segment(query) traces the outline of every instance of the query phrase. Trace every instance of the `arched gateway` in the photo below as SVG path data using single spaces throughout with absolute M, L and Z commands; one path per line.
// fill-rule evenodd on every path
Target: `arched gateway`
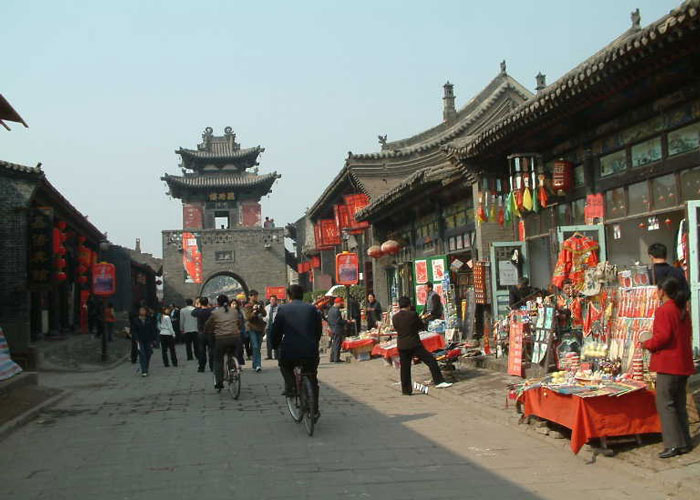
M 244 280 L 234 273 L 228 272 L 220 272 L 209 277 L 202 287 L 199 295 L 208 297 L 210 303 L 214 304 L 219 295 L 224 294 L 231 298 L 235 298 L 236 295 L 243 293 L 247 295 L 248 289 Z

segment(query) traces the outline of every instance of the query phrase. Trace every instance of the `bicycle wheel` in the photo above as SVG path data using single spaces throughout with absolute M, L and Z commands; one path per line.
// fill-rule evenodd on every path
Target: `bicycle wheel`
M 304 376 L 302 380 L 301 395 L 301 408 L 304 425 L 309 436 L 313 436 L 315 422 L 314 415 L 314 393 L 311 381 L 308 377 Z
M 290 396 L 286 396 L 286 400 L 288 409 L 290 414 L 294 421 L 298 423 L 302 420 L 303 414 L 301 410 L 300 403 L 300 399 L 298 394 L 293 397 Z
M 237 360 L 234 355 L 229 357 L 228 378 L 228 389 L 231 396 L 234 400 L 238 399 L 240 395 L 241 385 L 241 374 L 239 365 Z

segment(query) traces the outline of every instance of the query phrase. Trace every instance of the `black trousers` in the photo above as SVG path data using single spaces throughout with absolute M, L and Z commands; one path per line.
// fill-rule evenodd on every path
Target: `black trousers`
M 135 364 L 137 362 L 139 350 L 137 341 L 134 335 L 132 333 L 131 340 L 131 348 L 130 359 L 132 364 Z
M 271 339 L 271 329 L 268 328 L 266 332 L 266 343 L 267 355 L 267 359 L 279 359 L 279 349 L 273 349 Z
M 411 367 L 413 358 L 416 357 L 421 361 L 426 364 L 429 368 L 435 385 L 442 383 L 444 380 L 437 363 L 432 354 L 427 351 L 423 345 L 419 345 L 421 346 L 409 349 L 399 349 L 400 367 L 400 374 L 402 390 L 404 394 L 412 394 Z
M 213 366 L 214 356 L 213 349 L 214 351 L 213 341 L 211 334 L 201 333 L 198 336 L 198 345 L 199 343 L 198 351 L 199 369 L 203 371 L 207 363 L 207 352 L 208 354 L 208 363 L 210 371 L 213 371 Z
M 657 373 L 656 390 L 656 407 L 661 421 L 663 442 L 665 448 L 680 448 L 692 445 L 689 430 L 689 423 L 686 402 L 686 391 L 688 376 L 685 376 Z
M 285 392 L 290 393 L 296 390 L 295 386 L 294 367 L 300 365 L 302 369 L 302 373 L 307 374 L 312 384 L 315 397 L 315 406 L 313 409 L 314 412 L 318 412 L 319 393 L 318 370 L 319 358 L 314 359 L 279 359 L 279 366 L 284 380 L 285 388 Z
M 340 362 L 340 356 L 342 344 L 344 337 L 343 333 L 333 333 L 331 343 L 330 358 L 330 362 Z
M 168 357 L 168 350 L 170 353 L 170 358 L 174 367 L 178 365 L 175 347 L 175 340 L 174 336 L 170 335 L 160 335 L 160 345 L 162 353 L 163 363 L 165 367 L 169 366 Z
M 198 341 L 197 337 L 199 332 L 184 332 L 184 339 L 186 347 L 186 352 L 187 360 L 191 360 L 195 358 L 199 359 L 198 346 Z
M 232 351 L 236 356 L 239 361 L 239 364 L 242 364 L 242 349 L 240 336 L 227 336 L 229 337 L 217 338 L 214 341 L 214 372 L 216 384 L 217 386 L 221 387 L 223 383 L 224 363 L 224 357 L 227 352 Z

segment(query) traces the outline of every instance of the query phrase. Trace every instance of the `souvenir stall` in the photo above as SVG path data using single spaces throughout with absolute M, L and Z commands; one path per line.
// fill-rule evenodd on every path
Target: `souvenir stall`
M 378 344 L 390 341 L 396 337 L 396 333 L 391 325 L 391 318 L 395 311 L 382 313 L 382 321 L 374 328 L 360 332 L 359 336 L 347 337 L 341 345 L 342 350 L 350 352 L 356 360 L 361 361 L 370 360 L 374 347 Z
M 648 371 L 649 354 L 638 345 L 651 336 L 654 312 L 658 304 L 656 288 L 650 285 L 649 269 L 645 266 L 633 266 L 621 271 L 607 262 L 598 262 L 599 244 L 580 234 L 575 234 L 563 242 L 552 281 L 561 291 L 558 295 L 530 302 L 521 309 L 511 312 L 509 327 L 509 374 L 522 376 L 523 358 L 532 363 L 544 363 L 545 372 L 557 369 L 543 377 L 527 380 L 513 387 L 511 397 L 520 401 L 525 416 L 536 416 L 572 429 L 571 448 L 576 454 L 590 439 L 599 438 L 605 447 L 610 437 L 657 433 L 661 431 L 654 400 L 654 375 Z

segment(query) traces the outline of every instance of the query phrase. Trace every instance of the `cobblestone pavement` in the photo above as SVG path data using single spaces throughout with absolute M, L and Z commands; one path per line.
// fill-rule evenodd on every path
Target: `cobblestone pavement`
M 248 499 L 299 498 L 504 499 L 644 499 L 669 498 L 654 485 L 596 464 L 587 466 L 565 449 L 557 449 L 512 428 L 472 413 L 468 404 L 458 404 L 424 395 L 403 397 L 380 362 L 330 365 L 323 362 L 319 371 L 322 382 L 321 417 L 315 435 L 309 439 L 301 426 L 291 422 L 282 398 L 279 372 L 270 360 L 259 375 L 246 369 L 240 401 L 232 401 L 227 393 L 215 394 L 211 373 L 197 373 L 193 360 L 165 369 L 157 352 L 148 378 L 142 378 L 129 362 L 107 372 L 43 375 L 42 383 L 73 391 L 69 397 L 0 443 L 3 499 Z M 184 348 L 178 347 L 180 359 L 184 359 Z

